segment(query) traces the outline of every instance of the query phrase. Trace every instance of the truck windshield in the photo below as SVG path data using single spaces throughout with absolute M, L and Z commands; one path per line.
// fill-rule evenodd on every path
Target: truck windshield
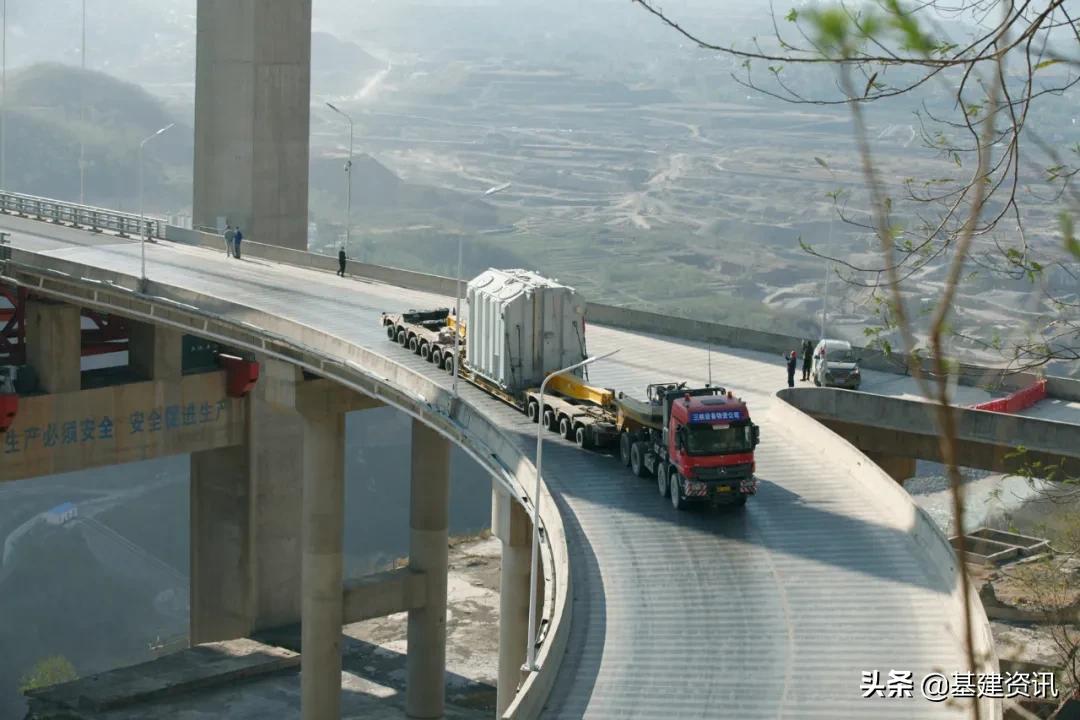
M 750 425 L 730 426 L 703 424 L 693 424 L 687 426 L 687 451 L 693 455 L 706 455 L 743 452 L 749 452 L 753 449 Z

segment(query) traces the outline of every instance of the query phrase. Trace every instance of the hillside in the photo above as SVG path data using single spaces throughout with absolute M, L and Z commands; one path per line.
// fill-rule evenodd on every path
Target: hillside
M 72 200 L 79 199 L 79 160 L 80 140 L 85 143 L 86 171 L 86 203 L 134 211 L 137 191 L 137 150 L 140 140 L 173 120 L 163 103 L 140 87 L 102 73 L 46 62 L 11 74 L 8 86 L 7 155 L 6 186 L 25 193 Z M 145 149 L 145 200 L 148 211 L 176 210 L 190 203 L 192 132 L 190 126 L 178 122 L 178 126 Z M 80 104 L 84 91 L 86 100 L 85 123 L 81 117 Z

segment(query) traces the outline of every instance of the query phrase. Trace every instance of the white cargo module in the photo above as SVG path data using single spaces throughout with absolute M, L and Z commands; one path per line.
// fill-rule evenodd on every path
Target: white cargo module
M 585 302 L 573 289 L 526 270 L 506 270 L 488 269 L 469 282 L 467 291 L 466 360 L 471 371 L 511 392 L 539 386 L 546 374 L 581 361 L 585 358 L 584 323 Z

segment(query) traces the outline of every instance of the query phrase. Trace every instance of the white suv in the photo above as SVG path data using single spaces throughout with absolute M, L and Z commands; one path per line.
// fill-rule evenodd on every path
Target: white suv
M 861 382 L 861 374 L 858 365 L 858 360 L 849 342 L 836 339 L 824 339 L 819 342 L 814 351 L 813 360 L 812 374 L 815 385 L 858 389 Z

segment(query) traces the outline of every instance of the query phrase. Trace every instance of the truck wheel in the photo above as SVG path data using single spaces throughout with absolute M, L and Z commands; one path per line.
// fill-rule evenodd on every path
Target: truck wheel
M 441 350 L 436 347 L 431 353 L 430 361 L 437 367 L 440 368 L 442 367 L 443 357 Z
M 620 460 L 624 466 L 629 466 L 631 461 L 631 449 L 632 441 L 628 432 L 622 432 L 620 435 L 619 445 L 620 453 Z
M 736 507 L 742 507 L 746 505 L 748 499 L 747 495 L 739 495 L 732 504 Z
M 559 419 L 559 433 L 564 439 L 573 440 L 575 436 L 573 426 L 569 418 L 564 416 Z
M 670 473 L 670 495 L 672 507 L 679 511 L 687 509 L 688 502 L 681 496 L 681 479 L 678 471 Z
M 398 331 L 396 338 L 399 345 L 403 347 L 407 346 L 408 340 L 406 331 L 402 329 Z
M 412 336 L 409 340 L 408 346 L 410 351 L 414 353 L 419 353 L 419 341 L 416 336 Z
M 535 400 L 529 400 L 527 406 L 527 414 L 531 422 L 536 423 L 539 421 L 539 403 Z
M 387 324 L 386 327 L 387 336 L 391 341 L 395 341 L 397 337 L 398 330 L 396 326 L 392 324 Z
M 644 464 L 644 444 L 639 441 L 631 444 L 630 451 L 630 466 L 634 475 L 640 478 L 644 478 L 648 476 L 648 471 Z
M 556 417 L 551 409 L 545 409 L 543 413 L 544 425 L 549 431 L 556 432 L 558 428 L 558 422 Z
M 575 430 L 575 439 L 576 443 L 580 448 L 587 449 L 591 448 L 593 444 L 587 428 L 583 425 L 579 424 Z
M 453 375 L 454 371 L 454 363 L 455 359 L 451 354 L 445 358 L 444 363 L 444 368 L 448 374 Z
M 425 341 L 420 346 L 419 351 L 420 357 L 426 361 L 430 361 L 431 355 L 431 347 L 429 343 Z
M 659 493 L 661 497 L 666 497 L 669 493 L 670 488 L 668 475 L 669 475 L 667 463 L 661 462 L 657 469 L 657 485 Z

